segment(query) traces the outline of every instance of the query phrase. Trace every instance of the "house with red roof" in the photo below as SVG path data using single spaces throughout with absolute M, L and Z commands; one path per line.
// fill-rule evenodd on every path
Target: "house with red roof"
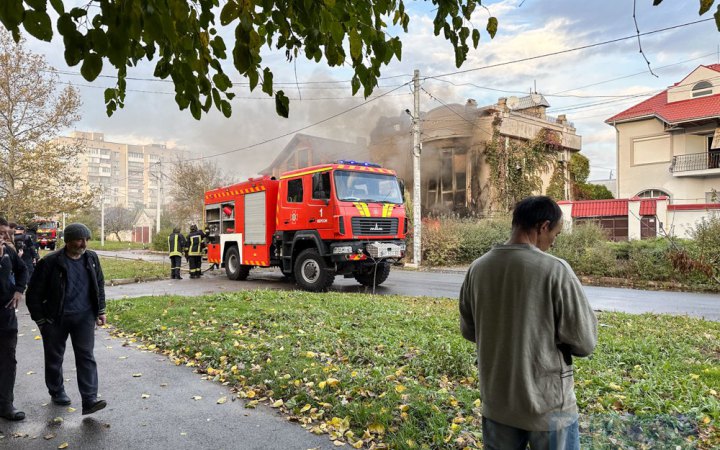
M 618 198 L 623 199 L 668 197 L 667 217 L 658 217 L 660 223 L 665 222 L 665 231 L 684 237 L 696 221 L 712 211 L 720 212 L 720 106 L 720 64 L 699 66 L 683 79 L 654 96 L 607 119 L 607 123 L 616 129 L 617 175 Z M 681 216 L 685 219 L 677 220 Z

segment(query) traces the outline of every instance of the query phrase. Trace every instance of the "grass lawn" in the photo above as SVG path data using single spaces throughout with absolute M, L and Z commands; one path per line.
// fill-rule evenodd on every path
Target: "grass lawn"
M 105 280 L 133 278 L 138 280 L 149 279 L 154 279 L 160 277 L 167 277 L 169 274 L 169 265 L 164 266 L 158 263 L 139 260 L 135 260 L 107 257 L 100 257 L 101 267 L 102 267 Z
M 140 341 L 141 347 L 167 354 L 177 364 L 192 366 L 212 379 L 232 385 L 251 408 L 261 402 L 273 406 L 314 433 L 327 433 L 334 442 L 358 448 L 481 448 L 480 405 L 473 344 L 463 340 L 458 331 L 457 301 L 446 299 L 376 296 L 332 293 L 314 294 L 299 292 L 251 291 L 193 298 L 175 296 L 109 301 L 109 322 L 117 327 L 116 334 L 130 341 Z M 601 313 L 600 342 L 592 358 L 576 360 L 576 390 L 581 413 L 581 448 L 713 448 L 720 443 L 720 323 L 668 316 Z

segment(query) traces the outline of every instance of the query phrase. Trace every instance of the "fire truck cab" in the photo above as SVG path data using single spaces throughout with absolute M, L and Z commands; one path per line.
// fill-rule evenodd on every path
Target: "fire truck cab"
M 392 264 L 404 256 L 407 223 L 401 187 L 394 171 L 373 164 L 339 160 L 337 163 L 313 166 L 283 173 L 279 180 L 272 177 L 253 178 L 241 183 L 208 191 L 205 195 L 205 227 L 209 231 L 208 262 L 221 265 L 230 279 L 245 280 L 253 267 L 279 267 L 284 275 L 293 278 L 301 288 L 311 291 L 324 291 L 332 284 L 336 275 L 352 277 L 365 286 L 377 286 L 387 279 Z

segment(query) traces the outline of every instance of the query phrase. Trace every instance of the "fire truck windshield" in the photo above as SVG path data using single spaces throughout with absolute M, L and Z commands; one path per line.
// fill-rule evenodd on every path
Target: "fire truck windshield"
M 398 181 L 395 176 L 383 174 L 363 172 L 338 170 L 334 172 L 334 180 L 338 200 L 343 201 L 355 201 L 385 203 L 403 204 L 403 201 Z
M 44 229 L 45 228 L 55 228 L 56 226 L 57 225 L 53 222 L 41 222 L 38 224 L 38 228 Z

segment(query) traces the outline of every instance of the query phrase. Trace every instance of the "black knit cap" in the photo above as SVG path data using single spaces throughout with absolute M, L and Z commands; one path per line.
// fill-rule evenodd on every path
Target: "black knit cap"
M 89 228 L 85 225 L 81 223 L 73 223 L 66 226 L 63 233 L 63 238 L 65 242 L 84 238 L 89 239 L 91 238 L 91 232 Z

